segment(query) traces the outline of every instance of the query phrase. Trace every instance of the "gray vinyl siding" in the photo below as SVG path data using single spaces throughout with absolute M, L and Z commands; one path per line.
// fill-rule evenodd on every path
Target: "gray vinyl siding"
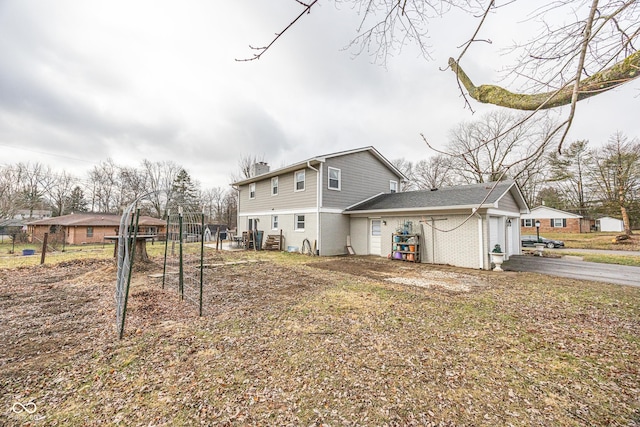
M 345 215 L 337 213 L 321 213 L 321 242 L 320 255 L 325 256 L 343 255 L 347 253 L 346 247 L 347 237 L 350 231 L 350 218 Z
M 249 184 L 240 187 L 240 201 L 239 210 L 240 214 L 265 212 L 270 211 L 313 208 L 317 205 L 317 172 L 307 168 L 305 174 L 305 191 L 294 191 L 294 172 L 286 173 L 278 176 L 279 184 L 279 188 L 278 195 L 271 195 L 271 178 L 267 178 L 256 182 L 256 190 L 254 199 L 249 199 Z
M 499 209 L 510 212 L 519 213 L 520 210 L 513 196 L 509 191 L 499 200 L 498 205 Z
M 364 151 L 332 158 L 328 158 L 322 166 L 322 187 L 323 197 L 322 206 L 328 208 L 344 208 L 381 193 L 389 193 L 389 184 L 391 180 L 397 181 L 399 186 L 400 178 L 396 175 L 384 164 L 368 151 Z M 341 173 L 341 190 L 328 189 L 328 167 L 340 169 Z

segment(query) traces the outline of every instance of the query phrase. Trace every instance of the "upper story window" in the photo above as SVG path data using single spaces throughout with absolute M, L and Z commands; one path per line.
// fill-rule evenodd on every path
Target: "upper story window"
M 390 191 L 391 193 L 395 193 L 398 192 L 398 182 L 396 181 L 391 180 L 390 183 Z
M 303 191 L 305 188 L 305 170 L 299 170 L 301 171 L 296 171 L 294 174 L 294 182 L 295 188 L 294 186 L 294 191 Z
M 249 186 L 249 197 L 250 199 L 254 199 L 255 197 L 256 189 L 256 185 L 255 183 L 251 183 Z
M 278 195 L 279 185 L 278 181 L 278 177 L 273 177 L 271 180 L 271 194 L 274 195 Z
M 341 170 L 336 168 L 329 167 L 328 170 L 328 188 L 331 189 L 336 190 L 340 190 L 341 188 Z

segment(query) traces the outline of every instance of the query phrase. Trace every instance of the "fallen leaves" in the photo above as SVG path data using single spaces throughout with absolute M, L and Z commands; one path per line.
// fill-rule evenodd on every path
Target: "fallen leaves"
M 174 288 L 161 289 L 158 279 L 149 279 L 147 273 L 162 268 L 152 264 L 133 274 L 125 338 L 117 341 L 114 325 L 115 266 L 109 261 L 73 263 L 64 266 L 0 271 L 0 341 L 4 344 L 0 359 L 1 406 L 9 409 L 14 401 L 33 401 L 39 410 L 30 416 L 0 411 L 0 424 L 91 425 L 119 423 L 126 425 L 516 425 L 592 425 L 637 423 L 639 411 L 640 290 L 525 274 L 496 277 L 489 272 L 396 263 L 364 257 L 328 259 L 280 258 L 275 253 L 212 256 L 205 272 L 204 317 L 198 318 L 196 305 L 180 300 Z M 257 256 L 260 262 L 245 262 Z

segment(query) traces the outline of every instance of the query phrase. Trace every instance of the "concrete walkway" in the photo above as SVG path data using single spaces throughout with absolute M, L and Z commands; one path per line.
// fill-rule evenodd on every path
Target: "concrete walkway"
M 503 269 L 509 271 L 520 271 L 533 272 L 576 279 L 597 281 L 621 285 L 640 286 L 640 267 L 625 266 L 621 265 L 587 262 L 573 259 L 563 258 L 552 258 L 521 255 L 516 256 L 511 256 L 509 260 L 502 265 Z

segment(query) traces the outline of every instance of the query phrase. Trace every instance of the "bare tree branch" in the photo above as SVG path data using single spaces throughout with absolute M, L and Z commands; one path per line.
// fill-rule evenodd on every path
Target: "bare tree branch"
M 306 13 L 310 13 L 311 8 L 316 4 L 318 0 L 314 0 L 308 4 L 302 2 L 298 0 L 293 0 L 295 1 L 303 6 L 304 6 L 304 10 L 291 22 L 281 32 L 277 33 L 275 37 L 267 46 L 262 47 L 258 47 L 248 46 L 253 50 L 259 53 L 254 53 L 253 57 L 249 58 L 241 59 L 236 59 L 236 61 L 241 62 L 253 61 L 260 58 L 286 31 L 290 28 Z
M 516 94 L 496 85 L 487 85 L 475 86 L 471 80 L 455 60 L 450 57 L 449 65 L 461 82 L 471 97 L 477 101 L 520 110 L 530 110 L 547 109 L 570 104 L 572 100 L 574 89 L 572 85 L 556 91 L 534 94 Z M 579 82 L 577 89 L 577 102 L 615 88 L 640 76 L 640 51 L 637 51 L 624 60 L 607 69 Z

